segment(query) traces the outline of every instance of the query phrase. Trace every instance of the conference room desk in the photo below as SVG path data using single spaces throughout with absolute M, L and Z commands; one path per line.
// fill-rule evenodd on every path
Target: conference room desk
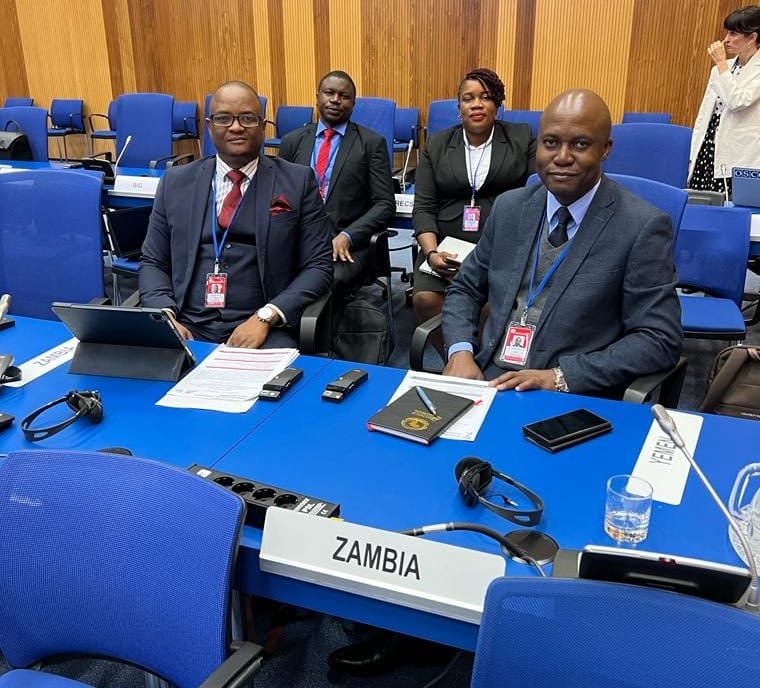
M 606 480 L 612 475 L 632 471 L 651 423 L 650 407 L 545 391 L 499 393 L 475 442 L 470 443 L 440 439 L 428 447 L 367 429 L 366 420 L 385 404 L 404 374 L 403 370 L 363 365 L 370 378 L 340 405 L 319 399 L 325 384 L 353 366 L 348 362 L 332 361 L 283 403 L 249 435 L 214 465 L 215 469 L 340 503 L 342 519 L 391 531 L 450 521 L 477 522 L 505 533 L 517 527 L 480 506 L 466 507 L 459 496 L 453 469 L 462 457 L 476 455 L 541 494 L 546 506 L 538 529 L 552 535 L 563 548 L 581 548 L 589 543 L 615 545 L 603 530 Z M 246 526 L 238 563 L 238 585 L 241 589 L 275 599 L 469 649 L 475 646 L 477 626 L 385 602 L 260 572 L 258 562 L 262 531 Z M 655 502 L 648 537 L 638 548 L 735 564 L 740 563 L 728 540 L 726 523 L 696 476 L 690 473 L 680 507 Z M 706 416 L 695 455 L 725 501 L 740 467 L 760 458 L 760 423 L 717 416 Z M 613 432 L 552 455 L 522 439 L 523 424 L 582 407 L 611 420 Z M 441 541 L 498 554 L 498 543 L 472 532 L 452 532 L 431 536 Z M 509 561 L 507 575 L 537 575 L 529 566 Z M 496 480 L 489 492 L 499 493 L 505 486 Z
M 60 448 L 95 450 L 110 447 L 127 447 L 133 454 L 185 467 L 195 464 L 210 465 L 232 448 L 277 409 L 276 405 L 258 401 L 245 415 L 200 410 L 171 408 L 154 405 L 175 383 L 167 382 L 68 374 L 68 361 L 21 387 L 5 387 L 0 390 L 0 410 L 15 416 L 15 423 L 0 435 L 0 454 L 17 449 Z M 22 419 L 34 410 L 72 390 L 98 390 L 101 394 L 104 411 L 101 424 L 82 419 L 50 438 L 39 442 L 25 440 L 20 427 Z M 16 317 L 16 326 L 0 331 L 0 353 L 12 353 L 18 365 L 70 339 L 71 335 L 61 322 Z M 35 423 L 35 427 L 53 425 L 72 414 L 65 403 L 44 413 Z M 314 357 L 300 357 L 296 364 L 304 370 L 305 381 L 327 365 L 328 360 Z M 210 353 L 214 345 L 191 341 L 189 345 L 199 360 Z

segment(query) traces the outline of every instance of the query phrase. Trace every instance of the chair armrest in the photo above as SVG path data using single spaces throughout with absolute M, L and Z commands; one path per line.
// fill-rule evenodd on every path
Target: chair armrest
M 370 237 L 368 257 L 368 264 L 373 274 L 373 277 L 384 276 L 389 272 L 390 266 L 390 261 L 388 241 L 389 238 L 397 235 L 397 231 L 385 228 L 376 232 Z
M 248 641 L 234 641 L 231 645 L 232 655 L 201 684 L 200 688 L 241 688 L 248 685 L 250 680 L 260 669 L 263 661 L 263 647 Z
M 90 131 L 96 131 L 93 122 L 93 118 L 99 117 L 105 119 L 108 124 L 109 125 L 103 128 L 110 131 L 110 121 L 107 116 L 108 115 L 96 113 L 93 113 L 87 116 L 90 126 Z
M 131 308 L 140 306 L 140 294 L 139 289 L 137 289 L 125 299 L 121 302 L 120 307 L 127 307 Z
M 299 351 L 303 354 L 328 356 L 330 351 L 331 345 L 332 315 L 332 291 L 328 291 L 304 309 L 300 322 L 299 333 Z
M 418 371 L 424 371 L 424 352 L 431 335 L 442 326 L 442 315 L 438 314 L 416 328 L 413 334 L 410 349 L 410 369 Z M 428 372 L 441 372 L 439 371 L 425 371 Z
M 669 408 L 676 408 L 678 404 L 687 369 L 687 359 L 681 356 L 676 365 L 671 369 L 643 376 L 635 380 L 626 390 L 622 400 L 641 404 L 648 402 L 655 391 L 659 390 L 659 403 Z
M 149 161 L 149 169 L 156 169 L 161 162 L 167 161 L 165 167 L 167 168 L 175 166 L 183 161 L 190 162 L 194 160 L 194 155 L 189 153 L 178 156 L 165 156 Z

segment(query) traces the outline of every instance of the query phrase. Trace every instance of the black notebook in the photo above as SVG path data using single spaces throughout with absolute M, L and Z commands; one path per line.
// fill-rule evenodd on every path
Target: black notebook
M 435 414 L 430 411 L 418 393 L 417 388 L 413 387 L 370 418 L 368 422 L 368 429 L 390 434 L 424 444 L 430 444 L 439 436 L 455 421 L 468 410 L 473 403 L 471 399 L 428 388 L 421 388 L 435 409 Z

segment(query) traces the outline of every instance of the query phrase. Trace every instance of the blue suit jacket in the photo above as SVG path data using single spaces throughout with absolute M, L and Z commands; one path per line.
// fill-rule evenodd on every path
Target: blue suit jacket
M 333 281 L 332 251 L 326 213 L 311 169 L 283 161 L 260 156 L 256 174 L 255 197 L 255 233 L 258 265 L 265 302 L 275 304 L 283 313 L 288 323 L 296 326 L 304 308 L 330 289 Z M 215 156 L 167 170 L 158 187 L 140 264 L 139 283 L 142 305 L 147 307 L 172 308 L 181 316 L 195 264 L 216 161 Z M 283 196 L 292 209 L 280 213 L 273 200 Z
M 549 292 L 531 348 L 531 368 L 545 369 L 560 365 L 571 392 L 617 395 L 637 377 L 672 367 L 678 360 L 682 346 L 679 302 L 675 291 L 676 277 L 672 252 L 673 236 L 669 217 L 604 176 L 566 257 L 547 286 Z M 495 348 L 500 345 L 546 206 L 546 188 L 540 184 L 511 191 L 498 197 L 478 243 L 447 290 L 443 313 L 443 327 L 446 344 L 469 342 L 475 346 L 477 364 L 483 369 L 491 362 Z M 490 302 L 490 313 L 480 341 L 475 334 L 484 303 Z

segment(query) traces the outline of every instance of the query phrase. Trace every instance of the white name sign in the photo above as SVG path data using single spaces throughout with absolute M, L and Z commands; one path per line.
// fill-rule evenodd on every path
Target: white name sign
M 78 342 L 78 338 L 72 338 L 27 361 L 19 366 L 22 373 L 21 381 L 15 382 L 8 382 L 3 385 L 7 387 L 20 387 L 34 380 L 53 369 L 72 359 L 74 355 Z
M 653 500 L 673 505 L 680 505 L 689 471 L 690 465 L 683 454 L 662 430 L 657 422 L 653 421 L 633 471 L 633 475 L 648 481 L 653 486 Z M 703 418 L 698 415 L 668 410 L 668 413 L 672 416 L 689 452 L 694 455 L 702 424 Z
M 396 214 L 398 215 L 411 217 L 414 205 L 414 194 L 395 194 Z
M 139 197 L 145 197 L 154 198 L 160 178 L 158 177 L 118 175 L 115 178 L 113 192 L 116 195 L 125 195 Z
M 260 556 L 261 570 L 477 624 L 480 620 L 487 586 L 495 578 L 505 574 L 506 560 L 501 556 L 333 519 L 319 518 L 278 508 L 271 508 L 267 510 Z

